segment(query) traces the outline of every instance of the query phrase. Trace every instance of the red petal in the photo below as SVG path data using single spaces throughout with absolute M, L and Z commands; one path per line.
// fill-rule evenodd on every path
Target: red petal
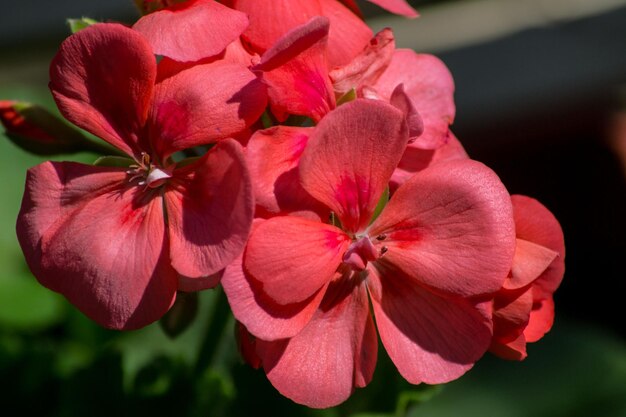
M 455 114 L 455 107 L 453 98 L 454 84 L 451 74 L 444 64 L 437 58 L 431 55 L 423 54 L 418 54 L 411 50 L 399 49 L 395 52 L 390 64 L 382 75 L 374 85 L 374 88 L 380 97 L 388 101 L 397 85 L 403 84 L 404 88 L 424 122 L 424 132 L 413 145 L 425 149 L 435 149 L 446 143 L 449 125 L 453 122 Z
M 275 214 L 307 210 L 320 213 L 320 218 L 327 219 L 329 214 L 324 212 L 323 206 L 302 188 L 299 177 L 298 164 L 313 128 L 284 126 L 278 126 L 255 132 L 249 141 L 246 150 L 246 157 L 253 182 L 256 204 L 261 207 L 264 211 Z
M 239 321 L 255 336 L 261 339 L 270 341 L 292 337 L 299 333 L 307 324 L 317 309 L 326 291 L 326 286 L 324 286 L 304 301 L 297 303 L 285 305 L 279 305 L 263 293 L 262 286 L 251 277 L 244 272 L 241 256 L 226 268 L 222 281 L 222 285 L 227 296 L 234 316 Z
M 536 290 L 541 290 L 542 294 L 541 298 L 551 297 L 551 296 L 561 283 L 565 268 L 564 260 L 565 258 L 565 249 L 563 232 L 558 221 L 548 209 L 535 199 L 526 196 L 518 195 L 512 196 L 517 238 L 535 243 L 550 249 L 560 254 L 550 265 L 547 269 L 535 282 Z
M 238 38 L 248 25 L 248 20 L 245 14 L 224 6 L 212 0 L 189 0 L 166 8 L 142 17 L 134 24 L 133 28 L 145 36 L 151 45 L 155 54 L 165 56 L 182 62 L 195 61 L 219 54 L 232 42 Z
M 506 343 L 500 343 L 494 342 L 490 347 L 489 351 L 494 354 L 503 359 L 510 360 L 514 360 L 521 361 L 527 357 L 526 348 L 526 340 L 523 334 L 511 341 Z
M 204 144 L 212 143 L 220 139 L 233 136 L 243 131 L 259 118 L 266 106 L 266 94 L 265 87 L 250 70 L 241 65 L 220 61 L 208 64 L 194 66 L 165 79 L 157 85 L 152 112 L 150 118 L 150 138 L 159 155 L 163 158 L 176 151 Z
M 369 310 L 367 294 L 363 285 L 354 285 L 351 281 L 343 280 L 330 286 L 320 307 L 311 321 L 298 335 L 286 341 L 268 342 L 257 340 L 257 352 L 261 358 L 269 380 L 283 395 L 298 403 L 317 408 L 331 407 L 345 401 L 356 387 L 363 387 L 371 380 L 376 361 L 377 351 L 377 341 L 375 329 Z
M 349 237 L 336 227 L 318 222 L 296 217 L 275 217 L 264 222 L 252 233 L 247 246 L 244 261 L 245 269 L 262 284 L 263 291 L 278 304 L 290 304 L 300 302 L 308 298 L 325 284 L 331 280 L 342 261 L 342 257 L 349 244 Z
M 354 59 L 368 44 L 373 35 L 372 30 L 357 16 L 337 0 L 320 0 L 322 10 L 321 14 L 330 20 L 330 25 L 328 49 L 328 56 L 329 68 L 333 68 L 345 65 Z
M 418 13 L 404 0 L 367 0 L 370 2 L 379 6 L 392 13 L 405 16 L 411 18 L 418 17 Z
M 505 344 L 518 338 L 523 332 L 528 323 L 533 303 L 532 289 L 531 288 L 514 291 L 502 290 L 495 296 L 493 310 L 494 332 L 494 339 L 501 344 Z
M 331 71 L 330 76 L 335 92 L 339 95 L 345 94 L 352 89 L 359 91 L 362 85 L 374 83 L 382 74 L 391 61 L 395 48 L 395 42 L 392 30 L 387 28 L 379 32 L 360 53 L 351 61 L 347 64 Z
M 284 121 L 289 114 L 303 115 L 318 121 L 335 106 L 335 99 L 330 79 L 328 75 L 326 52 L 329 23 L 327 18 L 317 17 L 306 23 L 291 30 L 282 37 L 264 54 L 260 63 L 254 68 L 263 72 L 263 78 L 267 85 L 272 111 L 280 121 Z
M 256 52 L 263 53 L 273 45 L 279 38 L 292 29 L 305 23 L 315 16 L 322 15 L 321 7 L 318 0 L 234 0 L 234 8 L 247 14 L 250 21 L 250 25 L 243 34 L 243 38 L 250 43 Z
M 504 283 L 503 288 L 510 289 L 515 289 L 523 287 L 529 284 L 538 278 L 549 266 L 557 257 L 558 253 L 540 245 L 518 238 L 516 241 L 516 245 L 511 274 Z
M 468 156 L 462 145 L 450 131 L 446 144 L 436 149 L 432 150 L 421 149 L 417 147 L 412 143 L 408 145 L 398 166 L 392 176 L 390 183 L 391 192 L 394 193 L 396 189 L 410 178 L 416 173 L 434 164 L 459 159 L 468 159 Z
M 374 236 L 384 234 L 388 237 L 382 242 L 389 250 L 380 261 L 395 266 L 421 283 L 444 292 L 465 296 L 471 296 L 496 292 L 501 286 L 511 267 L 515 244 L 515 232 L 510 196 L 495 173 L 480 163 L 469 160 L 459 160 L 434 165 L 414 176 L 398 189 L 380 216 L 370 228 L 369 235 Z
M 74 34 L 64 41 L 52 62 L 50 70 L 50 88 L 61 113 L 69 121 L 101 138 L 130 155 L 139 157 L 141 151 L 147 149 L 139 136 L 147 117 L 156 77 L 156 62 L 150 46 L 140 34 L 119 24 L 96 24 Z
M 397 165 L 404 150 L 408 139 L 407 127 L 402 113 L 393 107 L 380 101 L 359 99 L 341 106 L 326 116 L 317 126 L 302 156 L 300 163 L 300 174 L 303 187 L 314 197 L 324 203 L 337 214 L 345 230 L 352 233 L 360 231 L 367 226 L 393 171 Z
M 68 163 L 55 163 L 47 162 L 29 170 L 24 198 L 17 225 L 18 237 L 31 270 L 43 285 L 63 294 L 85 314 L 103 326 L 118 329 L 132 329 L 144 326 L 160 318 L 174 302 L 177 276 L 169 263 L 167 237 L 165 233 L 162 200 L 158 193 L 127 185 L 125 171 Z
M 528 343 L 535 342 L 542 338 L 552 327 L 554 320 L 554 302 L 551 296 L 538 302 L 536 300 L 530 314 L 530 319 L 528 324 L 524 330 L 524 335 Z
M 237 257 L 243 250 L 251 227 L 254 209 L 251 182 L 240 145 L 231 138 L 219 143 L 197 162 L 174 171 L 174 176 L 166 188 L 165 199 L 168 214 L 172 264 L 179 273 L 188 277 L 208 276 L 217 272 L 225 267 Z
M 490 321 L 482 314 L 480 309 L 464 299 L 437 295 L 416 284 L 414 280 L 398 271 L 370 268 L 368 283 L 377 326 L 382 342 L 390 357 L 404 378 L 414 384 L 423 382 L 431 384 L 445 383 L 460 377 L 482 356 L 489 346 L 491 339 Z

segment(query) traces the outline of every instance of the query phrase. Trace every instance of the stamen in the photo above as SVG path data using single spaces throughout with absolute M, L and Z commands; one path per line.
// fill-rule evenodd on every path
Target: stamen
M 376 237 L 376 238 L 378 241 L 382 241 L 386 239 L 387 237 L 387 235 L 385 234 L 381 234 Z

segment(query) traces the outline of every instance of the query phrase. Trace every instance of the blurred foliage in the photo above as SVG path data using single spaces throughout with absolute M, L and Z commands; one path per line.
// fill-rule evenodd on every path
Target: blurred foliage
M 59 295 L 40 286 L 25 266 L 14 230 L 27 168 L 45 160 L 18 149 L 0 133 L 0 170 L 3 180 L 0 210 L 0 387 L 4 410 L 15 410 L 16 415 L 63 416 L 159 415 L 229 417 L 247 416 L 388 417 L 396 416 L 427 417 L 465 416 L 531 417 L 626 416 L 626 348 L 624 341 L 595 327 L 564 322 L 558 316 L 556 328 L 543 340 L 529 347 L 529 358 L 522 363 L 504 362 L 488 355 L 471 371 L 459 380 L 444 386 L 412 386 L 401 378 L 381 346 L 377 368 L 371 385 L 358 391 L 344 404 L 327 410 L 312 410 L 298 405 L 278 394 L 267 380 L 262 370 L 254 370 L 241 362 L 233 333 L 234 324 L 221 289 L 199 293 L 196 319 L 174 339 L 167 336 L 157 323 L 138 331 L 124 333 L 105 330 L 87 319 Z M 52 110 L 54 106 L 45 88 L 20 85 L 0 85 L 0 99 L 20 99 L 43 104 Z M 93 154 L 81 153 L 69 159 L 91 163 L 98 157 Z M 68 159 L 61 155 L 54 160 Z

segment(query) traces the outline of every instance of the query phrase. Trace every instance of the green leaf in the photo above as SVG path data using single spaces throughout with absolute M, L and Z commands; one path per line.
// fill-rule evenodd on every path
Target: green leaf
M 337 106 L 347 103 L 356 99 L 357 95 L 355 89 L 353 88 L 342 96 L 337 100 Z
M 67 23 L 69 26 L 71 33 L 73 34 L 85 28 L 94 24 L 99 23 L 99 22 L 93 19 L 85 17 L 81 17 L 83 18 L 75 19 L 67 19 Z
M 174 304 L 170 309 L 159 321 L 159 323 L 164 332 L 171 338 L 175 338 L 183 332 L 190 326 L 197 315 L 198 309 L 198 292 L 183 292 L 179 291 Z
M 387 186 L 377 204 L 373 214 L 372 217 L 370 224 L 374 222 L 380 214 L 389 201 L 390 193 L 389 187 Z
M 126 157 L 116 156 L 104 156 L 97 159 L 94 163 L 95 166 L 119 167 L 124 167 L 126 168 L 135 163 L 135 161 L 131 159 Z

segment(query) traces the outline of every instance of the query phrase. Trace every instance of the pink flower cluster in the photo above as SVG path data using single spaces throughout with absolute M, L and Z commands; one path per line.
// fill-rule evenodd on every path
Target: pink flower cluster
M 264 369 L 271 383 L 286 397 L 312 407 L 328 407 L 340 403 L 373 378 L 379 339 L 402 376 L 412 383 L 442 384 L 462 376 L 488 350 L 508 359 L 524 359 L 527 343 L 536 341 L 551 328 L 554 315 L 552 297 L 564 273 L 564 242 L 559 223 L 545 207 L 527 196 L 510 196 L 494 171 L 469 158 L 449 129 L 455 115 L 453 79 L 444 64 L 433 56 L 396 48 L 390 28 L 374 35 L 360 18 L 353 0 L 233 0 L 147 1 L 138 2 L 147 14 L 130 27 L 112 23 L 96 24 L 69 36 L 52 62 L 50 88 L 64 118 L 107 142 L 126 156 L 93 166 L 67 162 L 47 162 L 30 169 L 16 232 L 31 270 L 43 285 L 64 295 L 90 318 L 110 329 L 136 329 L 160 319 L 173 304 L 177 291 L 195 291 L 222 285 L 240 329 L 242 349 L 249 362 Z M 370 0 L 392 12 L 412 17 L 417 13 L 402 0 Z

